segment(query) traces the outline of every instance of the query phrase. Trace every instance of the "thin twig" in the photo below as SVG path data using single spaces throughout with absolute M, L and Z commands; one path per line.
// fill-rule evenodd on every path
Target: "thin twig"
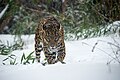
M 97 47 L 95 47 L 97 49 L 103 52 L 113 59 L 117 61 L 119 64 L 120 62 L 119 61 L 108 53 L 101 49 Z M 94 46 L 88 44 L 84 42 L 82 42 L 82 43 L 92 47 L 94 47 Z M 92 50 L 93 50 L 93 49 L 92 48 Z
M 25 8 L 33 12 L 41 13 L 40 12 L 42 11 L 39 10 L 26 7 Z
M 106 63 L 109 64 L 115 59 L 111 59 L 109 62 Z M 120 55 L 118 56 L 119 58 L 120 56 Z M 119 63 L 120 63 L 120 62 L 119 61 Z
M 115 56 L 119 63 L 120 63 L 120 61 L 117 55 L 113 49 L 111 45 L 110 46 Z
M 108 18 L 102 14 L 97 10 L 96 11 L 95 7 L 92 6 L 92 9 L 99 15 L 105 19 L 109 20 L 108 19 Z
M 118 48 L 120 48 L 120 46 L 113 44 L 113 43 L 101 40 L 98 40 L 98 42 L 101 41 L 99 42 L 104 42 L 110 45 L 112 45 Z

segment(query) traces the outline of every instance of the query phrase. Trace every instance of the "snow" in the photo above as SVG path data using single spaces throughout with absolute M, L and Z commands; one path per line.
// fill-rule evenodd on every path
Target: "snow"
M 10 69 L 7 69 L 7 71 L 0 72 L 3 74 L 0 75 L 0 79 L 3 80 L 81 80 L 79 79 L 86 80 L 119 80 L 120 78 L 119 73 L 120 75 L 120 66 L 118 65 L 114 65 L 110 66 L 111 68 L 111 69 L 110 71 L 108 66 L 104 64 L 105 65 L 101 64 L 82 64 L 78 63 L 80 64 L 73 64 L 59 65 L 61 64 L 49 65 L 44 67 L 39 64 L 30 65 L 22 66 L 12 66 L 8 68 Z
M 0 55 L 0 80 L 120 80 L 120 64 L 111 57 L 115 57 L 115 55 L 114 55 L 110 45 L 106 42 L 108 42 L 116 44 L 115 41 L 117 41 L 120 45 L 120 37 L 116 37 L 113 35 L 108 36 L 88 39 L 75 41 L 65 41 L 66 48 L 66 52 L 67 54 L 65 60 L 66 64 L 62 64 L 59 62 L 55 64 L 51 65 L 48 65 L 44 66 L 39 63 L 36 62 L 33 64 L 24 65 L 20 64 L 20 59 L 23 53 L 25 53 L 27 54 L 33 51 L 34 51 L 34 35 L 28 36 L 23 35 L 22 38 L 25 44 L 23 47 L 25 49 L 21 50 L 16 50 L 11 53 L 16 55 L 18 64 L 16 65 L 8 65 L 10 64 L 4 65 L 2 64 L 2 60 L 6 58 L 6 56 Z M 14 36 L 10 35 L 0 35 L 0 39 L 5 45 L 8 40 L 12 45 L 14 42 Z M 92 50 L 95 45 L 95 43 L 98 43 L 94 49 L 93 53 Z M 107 61 L 108 63 L 111 59 L 112 61 L 111 63 L 107 65 Z M 42 61 L 44 58 L 43 59 L 44 54 L 42 53 Z M 116 50 L 118 49 L 113 46 L 114 50 Z M 112 56 L 109 56 L 110 55 Z M 120 60 L 120 57 L 119 58 Z

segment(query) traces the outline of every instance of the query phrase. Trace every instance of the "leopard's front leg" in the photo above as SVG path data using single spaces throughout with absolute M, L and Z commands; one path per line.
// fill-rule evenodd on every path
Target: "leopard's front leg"
M 65 62 L 63 61 L 66 55 L 65 48 L 65 44 L 63 43 L 65 42 L 61 43 L 61 46 L 58 51 L 57 60 L 56 62 L 59 61 L 63 64 L 65 64 Z
M 56 52 L 51 53 L 48 49 L 49 48 L 44 48 L 45 60 L 46 60 L 48 64 L 54 64 L 55 62 L 56 56 Z
M 48 64 L 54 64 L 55 62 L 55 58 L 56 54 L 51 54 L 45 53 L 45 56 Z
M 41 44 L 36 42 L 35 47 L 35 52 L 37 61 L 40 62 L 40 56 L 41 52 L 43 49 Z

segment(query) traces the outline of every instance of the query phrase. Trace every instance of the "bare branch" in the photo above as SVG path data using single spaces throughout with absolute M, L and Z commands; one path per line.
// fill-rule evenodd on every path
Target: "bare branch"
M 88 44 L 84 42 L 81 43 L 89 46 L 90 46 L 99 50 L 103 52 L 113 59 L 119 63 L 120 63 L 120 61 L 117 61 L 119 60 L 115 58 L 111 55 L 103 50 L 95 46 L 98 44 L 96 44 L 93 46 Z M 94 50 L 93 48 L 92 50 Z

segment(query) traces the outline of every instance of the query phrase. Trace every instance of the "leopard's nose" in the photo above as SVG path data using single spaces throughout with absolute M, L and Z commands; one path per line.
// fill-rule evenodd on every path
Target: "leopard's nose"
M 54 47 L 54 44 L 52 43 L 49 45 L 52 47 Z
M 52 45 L 50 45 L 51 49 L 55 49 L 55 47 L 52 43 Z
M 55 47 L 52 47 L 52 49 L 55 49 Z
M 55 49 L 55 46 L 53 45 L 51 45 L 51 49 Z

